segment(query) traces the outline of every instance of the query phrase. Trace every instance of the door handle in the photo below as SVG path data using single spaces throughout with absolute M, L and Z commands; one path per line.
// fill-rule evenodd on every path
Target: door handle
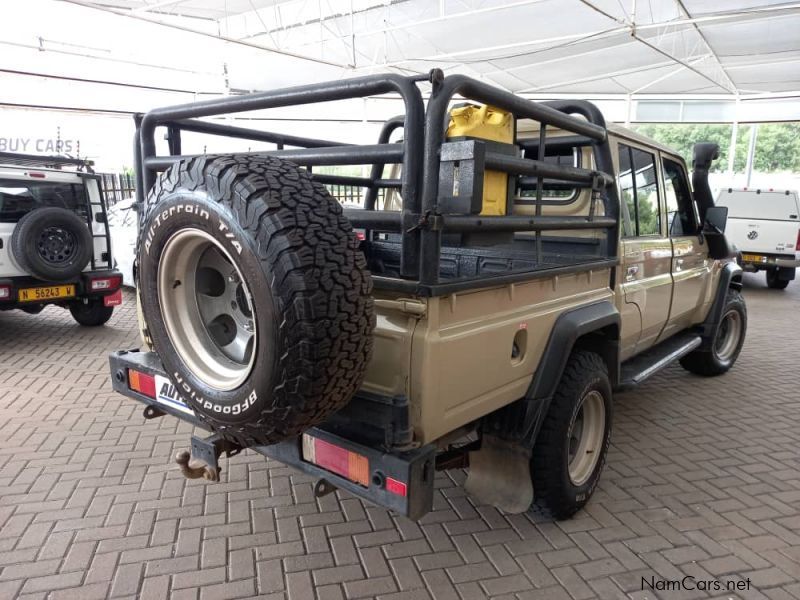
M 634 281 L 639 270 L 639 266 L 637 265 L 627 267 L 626 272 L 626 281 Z
M 682 268 L 684 261 L 684 259 L 683 258 L 680 258 L 676 259 L 676 266 L 675 270 L 679 272 Z

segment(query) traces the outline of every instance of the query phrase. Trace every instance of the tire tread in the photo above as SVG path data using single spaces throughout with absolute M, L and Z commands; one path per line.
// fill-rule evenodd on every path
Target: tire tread
M 346 404 L 360 386 L 372 351 L 374 318 L 371 278 L 351 226 L 338 203 L 327 190 L 294 164 L 274 157 L 251 155 L 229 155 L 195 158 L 177 163 L 159 177 L 148 198 L 144 221 L 158 205 L 158 199 L 182 188 L 207 191 L 209 199 L 216 200 L 250 237 L 254 251 L 272 280 L 268 282 L 273 293 L 278 318 L 278 343 L 281 350 L 276 357 L 276 384 L 257 418 L 240 423 L 219 423 L 205 415 L 201 417 L 215 429 L 245 445 L 281 441 L 323 421 Z

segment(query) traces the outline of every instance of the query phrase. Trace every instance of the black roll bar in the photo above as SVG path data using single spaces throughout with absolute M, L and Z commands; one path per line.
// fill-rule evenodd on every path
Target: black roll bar
M 401 233 L 400 282 L 395 289 L 438 289 L 442 233 L 541 231 L 565 229 L 594 229 L 607 231 L 607 254 L 597 264 L 617 261 L 619 199 L 612 176 L 613 166 L 604 119 L 596 106 L 584 101 L 536 103 L 462 75 L 444 76 L 440 70 L 433 70 L 429 75 L 408 77 L 386 74 L 288 88 L 156 109 L 144 115 L 136 115 L 135 154 L 137 169 L 137 202 L 141 204 L 155 181 L 156 173 L 192 156 L 181 153 L 181 135 L 183 131 L 273 143 L 278 149 L 253 153 L 279 157 L 306 167 L 329 165 L 371 165 L 370 177 L 360 177 L 311 173 L 312 178 L 322 183 L 365 187 L 364 210 L 345 210 L 345 214 L 355 227 L 379 231 Z M 541 123 L 538 138 L 514 141 L 536 160 L 497 152 L 493 147 L 480 148 L 480 168 L 505 172 L 517 178 L 521 190 L 536 184 L 535 215 L 482 216 L 477 214 L 443 213 L 439 212 L 440 172 L 446 142 L 445 129 L 450 104 L 457 95 L 511 112 L 518 119 L 532 119 Z M 375 145 L 355 145 L 246 128 L 199 119 L 218 115 L 371 96 L 390 93 L 401 95 L 406 112 L 385 122 Z M 591 188 L 591 205 L 588 216 L 551 217 L 541 215 L 542 189 L 545 183 L 562 189 Z M 596 170 L 546 163 L 545 147 L 563 150 L 570 148 L 593 147 Z M 402 199 L 402 211 L 375 211 L 378 191 L 383 188 L 399 188 Z M 155 128 L 166 127 L 170 156 L 156 155 Z M 402 163 L 401 180 L 382 178 L 385 164 Z M 434 87 L 426 109 L 417 82 L 430 81 Z M 569 133 L 547 140 L 547 127 L 557 128 Z M 393 131 L 403 129 L 403 142 L 389 143 Z M 513 276 L 483 277 L 483 281 L 516 280 L 517 272 Z M 595 200 L 603 201 L 604 215 L 595 216 Z M 541 251 L 541 241 L 537 236 L 537 260 Z
M 319 148 L 307 148 L 258 152 L 238 153 L 232 154 L 245 156 L 260 155 L 275 156 L 295 163 L 302 166 L 345 165 L 357 165 L 376 161 L 399 162 L 403 160 L 403 148 L 401 144 L 382 144 L 384 145 L 344 146 L 338 146 Z M 144 167 L 152 171 L 162 171 L 168 169 L 173 163 L 198 157 L 204 155 L 180 155 L 176 156 L 157 156 L 144 159 Z
M 444 77 L 442 71 L 434 70 L 431 74 L 433 89 L 426 111 L 425 128 L 425 149 L 422 182 L 421 208 L 423 215 L 436 214 L 439 185 L 440 149 L 444 141 L 445 132 L 443 126 L 451 102 L 455 94 L 512 112 L 518 118 L 529 118 L 539 122 L 541 129 L 549 125 L 590 139 L 596 148 L 605 148 L 610 158 L 607 141 L 607 132 L 602 114 L 590 103 L 579 102 L 561 104 L 532 102 L 463 75 L 455 75 Z M 436 285 L 438 281 L 442 230 L 426 227 L 421 230 L 421 247 L 420 282 L 426 285 Z M 618 209 L 609 205 L 616 204 L 616 192 L 611 199 L 609 194 L 604 195 L 605 215 L 616 217 Z M 599 172 L 614 173 L 604 159 L 602 165 L 598 162 Z M 555 167 L 560 178 L 567 172 L 565 167 Z M 534 160 L 516 165 L 530 169 Z M 538 188 L 542 187 L 541 166 L 536 174 L 539 178 Z M 568 113 L 578 113 L 585 117 L 585 121 L 573 117 Z M 608 256 L 616 256 L 616 239 L 614 239 L 614 251 Z M 504 163 L 509 166 L 511 158 Z M 543 134 L 538 143 L 542 143 Z

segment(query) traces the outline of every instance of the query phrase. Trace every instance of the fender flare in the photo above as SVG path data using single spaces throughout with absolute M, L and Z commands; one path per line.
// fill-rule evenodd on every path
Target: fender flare
M 619 341 L 620 315 L 615 306 L 610 301 L 605 301 L 572 310 L 559 316 L 553 327 L 526 397 L 531 400 L 549 400 L 554 394 L 569 357 L 578 339 L 583 336 L 610 327 L 616 327 L 617 337 L 613 340 L 611 356 L 612 360 L 605 356 L 609 365 L 609 374 L 613 383 L 618 378 L 619 364 Z
M 559 316 L 554 324 L 540 361 L 525 397 L 496 412 L 484 423 L 485 431 L 517 442 L 528 448 L 532 448 L 570 355 L 581 337 L 609 329 L 613 332 L 610 338 L 606 335 L 592 340 L 587 340 L 586 347 L 601 354 L 609 366 L 609 375 L 613 387 L 619 378 L 619 347 L 620 315 L 613 303 L 606 300 L 564 312 Z
M 728 290 L 731 288 L 738 290 L 742 290 L 742 276 L 743 270 L 739 265 L 732 261 L 725 263 L 720 272 L 719 281 L 712 306 L 701 327 L 703 337 L 708 338 L 713 335 L 721 319 L 726 300 Z

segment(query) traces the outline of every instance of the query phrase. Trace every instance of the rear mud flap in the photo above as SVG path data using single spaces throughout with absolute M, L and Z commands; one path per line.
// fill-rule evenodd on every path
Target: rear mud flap
M 533 487 L 530 472 L 530 451 L 517 443 L 504 440 L 491 435 L 483 435 L 480 451 L 470 452 L 468 476 L 465 485 L 466 492 L 479 502 L 492 505 L 510 514 L 524 513 L 528 510 L 533 500 Z

